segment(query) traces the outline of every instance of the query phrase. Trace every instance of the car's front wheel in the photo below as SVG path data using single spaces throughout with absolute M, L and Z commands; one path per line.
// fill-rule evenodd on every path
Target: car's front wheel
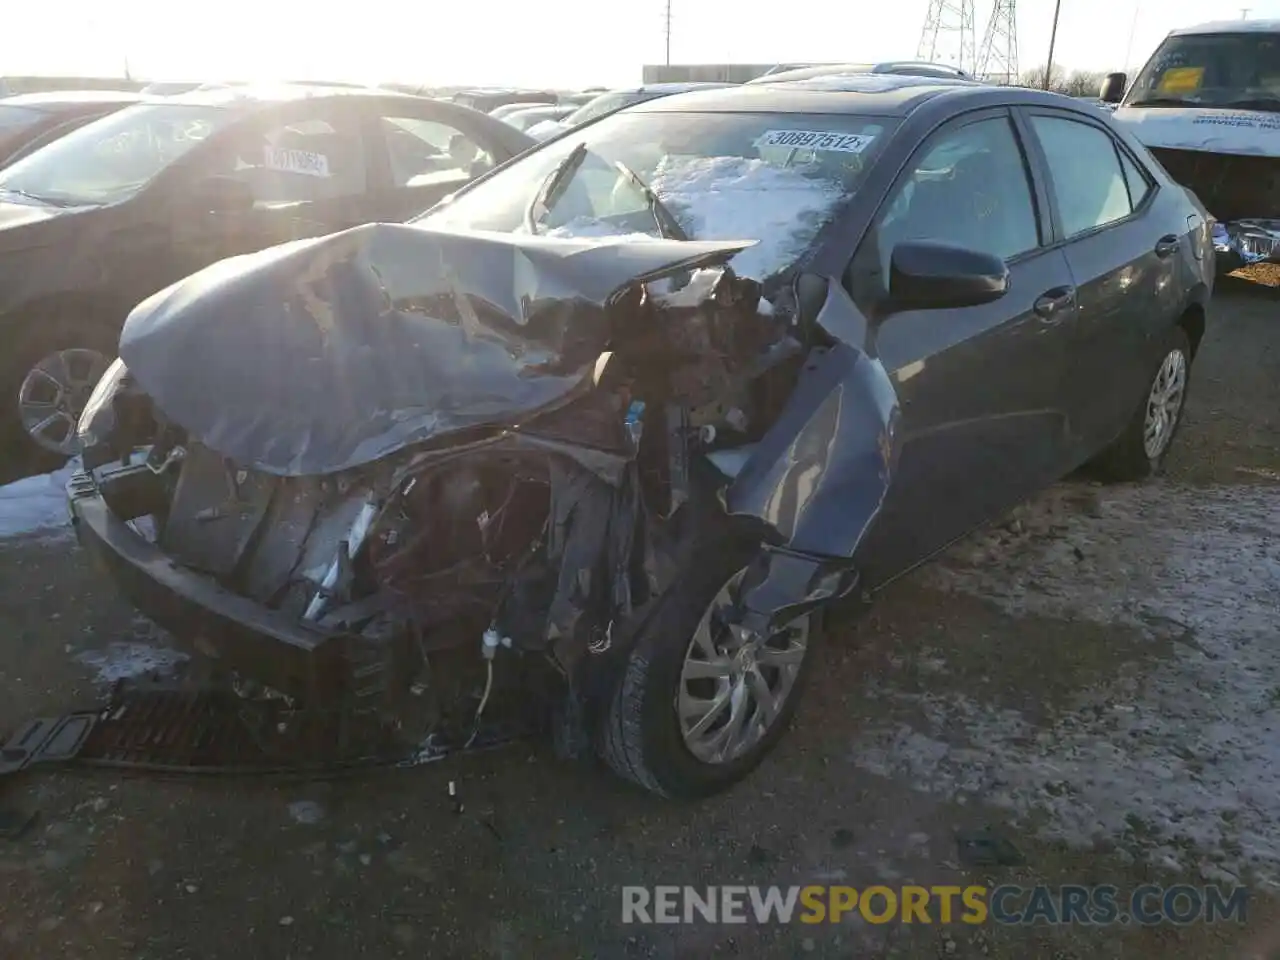
M 721 542 L 693 550 L 683 576 L 677 577 L 639 633 L 614 696 L 608 708 L 600 738 L 600 755 L 616 773 L 658 795 L 692 799 L 721 791 L 749 774 L 775 745 L 790 724 L 814 655 L 820 614 L 803 615 L 770 637 L 751 636 L 729 623 L 752 551 Z
M 1192 355 L 1189 338 L 1181 327 L 1175 327 L 1166 338 L 1159 362 L 1149 381 L 1143 402 L 1134 413 L 1124 431 L 1092 464 L 1094 471 L 1104 479 L 1123 482 L 1143 479 L 1158 471 L 1162 465 L 1182 420 L 1188 388 Z

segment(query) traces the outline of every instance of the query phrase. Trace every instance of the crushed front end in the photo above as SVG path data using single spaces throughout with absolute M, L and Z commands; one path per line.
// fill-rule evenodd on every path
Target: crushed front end
M 1151 147 L 1151 151 L 1175 181 L 1189 188 L 1215 219 L 1212 238 L 1220 270 L 1227 271 L 1255 263 L 1280 261 L 1280 157 L 1251 154 L 1220 153 L 1204 149 L 1182 149 Z
M 644 609 L 671 582 L 690 503 L 756 518 L 763 544 L 756 596 L 781 611 L 849 590 L 848 556 L 875 503 L 848 528 L 832 569 L 818 538 L 827 499 L 851 500 L 838 485 L 818 483 L 813 468 L 842 460 L 831 438 L 857 428 L 873 451 L 874 500 L 883 491 L 882 412 L 872 404 L 869 427 L 830 397 L 863 400 L 846 382 L 867 368 L 838 349 L 808 391 L 792 391 L 807 358 L 785 319 L 761 302 L 759 284 L 735 276 L 724 264 L 743 244 L 672 242 L 593 244 L 446 236 L 378 225 L 216 266 L 139 306 L 122 335 L 121 358 L 95 390 L 80 424 L 86 467 L 68 486 L 77 535 L 141 610 L 171 631 L 176 643 L 228 673 L 305 703 L 345 702 L 398 718 L 416 741 L 432 735 L 469 743 L 481 714 L 506 692 L 540 690 L 569 713 L 603 683 Z M 747 494 L 714 499 L 727 477 L 702 456 L 718 449 L 759 451 L 740 474 L 752 478 Z M 795 461 L 810 446 L 820 460 Z

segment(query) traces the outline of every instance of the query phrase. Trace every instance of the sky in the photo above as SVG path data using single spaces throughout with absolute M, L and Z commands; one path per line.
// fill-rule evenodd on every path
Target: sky
M 162 0 L 58 0 L 57 4 L 8 0 L 0 33 L 0 76 L 33 74 L 124 75 L 150 79 L 274 79 L 287 78 L 569 87 L 639 83 L 642 64 L 664 62 L 664 0 L 631 0 L 626 4 L 604 4 L 596 0 L 507 0 L 497 3 L 415 3 L 404 0 L 362 0 L 354 4 L 305 4 L 295 0 L 222 0 L 194 5 Z M 802 0 L 672 0 L 671 63 L 851 61 L 914 59 L 929 0 L 893 0 L 884 3 Z M 1054 62 L 1068 69 L 1136 71 L 1169 29 L 1215 19 L 1257 18 L 1280 17 L 1280 0 L 1063 0 Z M 1023 70 L 1045 63 L 1055 0 L 1018 0 L 1019 66 Z M 975 0 L 978 42 L 991 10 L 991 0 Z M 955 62 L 944 49 L 935 59 Z

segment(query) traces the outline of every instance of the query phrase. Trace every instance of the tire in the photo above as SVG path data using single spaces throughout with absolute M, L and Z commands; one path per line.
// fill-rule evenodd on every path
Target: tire
M 1180 426 L 1185 409 L 1192 355 L 1188 334 L 1180 327 L 1175 327 L 1167 336 L 1155 369 L 1148 380 L 1144 398 L 1117 439 L 1090 463 L 1090 472 L 1107 482 L 1133 482 L 1145 479 L 1159 472 Z M 1158 448 L 1147 444 L 1148 414 L 1162 377 L 1169 374 L 1168 363 L 1181 363 L 1181 388 L 1176 405 L 1160 437 Z M 1172 361 L 1175 354 L 1180 355 L 1181 361 Z
M 117 356 L 118 338 L 115 330 L 102 322 L 88 318 L 78 321 L 59 317 L 48 320 L 37 320 L 20 336 L 0 378 L 0 448 L 8 459 L 33 469 L 54 468 L 76 453 L 76 449 L 56 450 L 35 442 L 24 424 L 20 407 L 20 396 L 29 373 L 45 358 L 63 351 L 77 351 L 72 357 L 73 374 L 88 381 L 87 390 L 71 398 L 58 422 L 51 429 L 66 429 L 73 437 L 74 427 L 72 421 L 96 382 L 87 351 L 101 358 L 99 374 Z M 38 386 L 30 396 L 36 399 L 45 399 L 44 386 Z M 46 440 L 54 439 L 54 435 L 46 435 Z
M 820 610 L 801 618 L 792 626 L 808 634 L 805 649 L 789 689 L 773 721 L 758 740 L 743 753 L 720 762 L 708 762 L 693 753 L 681 729 L 677 705 L 685 661 L 699 623 L 722 589 L 746 567 L 758 546 L 709 537 L 692 547 L 680 571 L 638 632 L 598 731 L 597 753 L 617 775 L 657 795 L 670 798 L 695 799 L 721 792 L 748 775 L 768 754 L 789 727 L 815 656 Z

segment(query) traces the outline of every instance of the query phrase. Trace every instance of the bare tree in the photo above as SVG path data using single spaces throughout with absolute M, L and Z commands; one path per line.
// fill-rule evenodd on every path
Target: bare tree
M 1019 79 L 1020 85 L 1040 89 L 1045 89 L 1045 79 L 1046 65 L 1040 65 L 1022 73 Z M 1050 79 L 1049 89 L 1062 93 L 1067 81 L 1067 74 L 1059 65 L 1054 65 Z
M 1071 72 L 1064 85 L 1063 93 L 1075 97 L 1097 97 L 1100 91 L 1102 83 L 1105 77 L 1105 73 L 1097 71 L 1077 70 Z

